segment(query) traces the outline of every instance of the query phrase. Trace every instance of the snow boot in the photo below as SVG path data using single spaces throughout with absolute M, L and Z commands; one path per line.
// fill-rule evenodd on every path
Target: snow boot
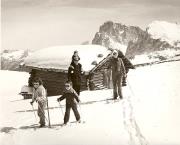
M 45 124 L 42 124 L 38 127 L 41 128 L 42 128 L 46 126 Z
M 77 119 L 77 123 L 81 123 L 81 122 L 80 118 L 78 121 Z

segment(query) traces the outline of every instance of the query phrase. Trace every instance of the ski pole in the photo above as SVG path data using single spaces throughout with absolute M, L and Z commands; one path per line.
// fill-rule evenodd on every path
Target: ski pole
M 78 103 L 78 105 L 80 109 L 81 119 L 83 115 L 80 103 Z
M 60 106 L 62 114 L 64 117 L 64 115 L 61 103 L 60 102 L 61 101 L 57 101 L 59 102 L 59 108 Z
M 49 127 L 51 127 L 50 118 L 49 110 L 48 99 L 47 95 L 47 91 L 46 89 L 46 94 L 47 106 L 48 118 Z
M 35 118 L 35 119 L 37 123 L 37 118 L 35 112 L 35 108 L 34 110 L 33 104 L 31 104 L 33 111 Z

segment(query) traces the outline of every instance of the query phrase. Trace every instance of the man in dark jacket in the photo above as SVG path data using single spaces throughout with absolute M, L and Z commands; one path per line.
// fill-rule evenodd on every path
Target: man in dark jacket
M 78 122 L 80 123 L 80 115 L 77 109 L 77 102 L 80 102 L 80 100 L 77 93 L 76 92 L 72 87 L 71 84 L 71 82 L 67 81 L 65 84 L 65 91 L 64 91 L 62 96 L 56 100 L 59 101 L 63 101 L 61 100 L 66 99 L 66 109 L 64 119 L 64 124 L 67 124 L 68 120 L 69 122 L 70 112 L 71 107 L 73 111 L 77 121 Z
M 126 72 L 126 78 L 124 75 L 122 82 L 122 86 L 126 86 L 126 80 L 127 74 L 129 71 L 129 69 L 135 69 L 135 68 L 128 58 L 125 57 L 123 53 L 119 50 L 117 50 L 118 52 L 118 57 L 121 58 L 124 64 Z
M 81 75 L 83 74 L 82 67 L 82 66 L 79 62 L 79 57 L 75 57 L 74 56 L 73 61 L 70 66 L 68 70 L 68 80 L 71 81 L 72 81 L 73 89 L 78 93 L 76 94 L 80 95 L 81 81 Z
M 119 96 L 121 100 L 123 98 L 122 91 L 122 81 L 123 77 L 126 77 L 126 72 L 123 61 L 122 60 L 119 56 L 118 58 L 118 51 L 114 50 L 112 53 L 112 57 L 110 58 L 110 62 L 108 68 L 111 68 L 112 69 L 112 73 L 113 89 L 113 93 L 114 99 L 117 99 L 118 95 Z

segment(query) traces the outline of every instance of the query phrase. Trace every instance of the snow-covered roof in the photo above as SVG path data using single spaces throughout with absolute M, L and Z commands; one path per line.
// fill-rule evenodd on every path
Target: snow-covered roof
M 77 50 L 80 57 L 80 61 L 79 61 L 82 65 L 83 70 L 85 71 L 89 71 L 94 67 L 96 66 L 92 65 L 92 62 L 95 61 L 98 63 L 106 57 L 110 52 L 108 49 L 102 46 L 98 45 L 69 45 L 67 46 L 58 46 L 46 48 L 36 51 L 25 59 L 24 64 L 25 66 L 30 67 L 44 68 L 49 69 L 53 69 L 68 70 L 68 68 L 72 60 L 72 56 L 75 50 Z M 102 57 L 98 57 L 98 55 L 100 56 Z

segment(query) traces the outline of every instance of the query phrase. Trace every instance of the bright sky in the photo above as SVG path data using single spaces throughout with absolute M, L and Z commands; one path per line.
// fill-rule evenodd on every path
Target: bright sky
M 146 28 L 148 24 L 155 20 L 163 20 L 171 22 L 176 22 L 180 23 L 180 0 L 1 0 L 2 16 L 1 22 L 2 28 L 2 49 L 36 49 L 48 47 L 58 45 L 75 45 L 80 44 L 85 41 L 89 41 L 91 42 L 94 37 L 95 33 L 99 30 L 99 26 L 103 24 L 106 21 L 110 20 L 115 22 L 124 24 L 129 25 L 136 25 L 144 29 Z

